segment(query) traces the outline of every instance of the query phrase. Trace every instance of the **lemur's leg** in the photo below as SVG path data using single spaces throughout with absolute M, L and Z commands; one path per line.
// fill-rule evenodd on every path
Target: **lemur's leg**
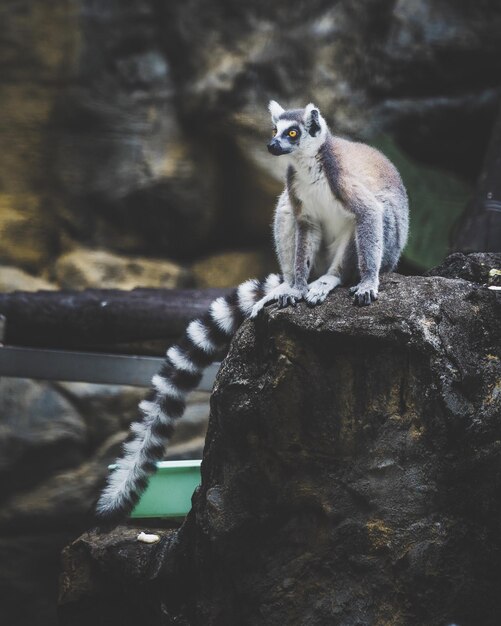
M 282 308 L 289 305 L 295 306 L 297 302 L 304 298 L 308 292 L 308 279 L 321 243 L 321 232 L 319 228 L 304 220 L 299 219 L 296 224 L 295 241 L 294 275 L 293 284 L 289 291 L 279 296 L 278 301 L 278 306 Z
M 295 235 L 296 223 L 289 197 L 287 189 L 285 189 L 278 201 L 275 214 L 273 232 L 276 252 L 280 267 L 282 276 L 282 280 L 280 284 L 270 291 L 254 305 L 250 317 L 253 318 L 263 309 L 266 304 L 277 301 L 279 297 L 290 291 L 294 277 Z
M 308 303 L 313 306 L 322 303 L 331 291 L 344 282 L 351 272 L 351 268 L 346 266 L 353 264 L 354 251 L 352 249 L 354 245 L 353 239 L 354 233 L 350 230 L 343 234 L 337 242 L 332 261 L 326 273 L 316 280 L 309 284 L 309 289 L 305 298 Z
M 363 206 L 356 214 L 355 240 L 357 249 L 360 283 L 351 289 L 350 293 L 355 296 L 354 302 L 359 305 L 368 305 L 378 297 L 379 275 L 382 261 L 384 241 L 383 228 L 383 214 L 382 207 L 377 203 Z
M 296 220 L 287 189 L 281 194 L 278 202 L 274 218 L 273 233 L 276 253 L 284 283 L 292 286 L 294 279 L 294 267 L 296 244 Z
M 279 199 L 275 216 L 274 229 L 275 246 L 283 278 L 283 282 L 255 304 L 250 317 L 255 317 L 264 306 L 271 302 L 278 302 L 280 307 L 295 303 L 304 297 L 307 287 L 307 279 L 313 262 L 313 258 L 317 251 L 320 244 L 320 234 L 313 229 L 297 223 L 286 190 Z M 301 288 L 295 286 L 297 281 Z

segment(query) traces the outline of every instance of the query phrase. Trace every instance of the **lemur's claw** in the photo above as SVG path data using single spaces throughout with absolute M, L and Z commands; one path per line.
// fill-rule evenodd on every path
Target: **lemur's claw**
M 361 306 L 366 306 L 370 305 L 373 301 L 377 300 L 378 295 L 378 291 L 376 287 L 367 285 L 358 285 L 351 288 L 349 293 L 354 296 L 354 304 Z
M 280 309 L 285 308 L 290 304 L 292 304 L 293 300 L 294 300 L 292 296 L 286 295 L 281 295 L 278 299 L 278 308 Z
M 289 306 L 295 307 L 299 301 L 303 300 L 306 294 L 306 290 L 302 290 L 294 287 L 289 287 L 289 290 L 282 292 L 277 298 L 277 305 L 279 309 L 285 308 Z

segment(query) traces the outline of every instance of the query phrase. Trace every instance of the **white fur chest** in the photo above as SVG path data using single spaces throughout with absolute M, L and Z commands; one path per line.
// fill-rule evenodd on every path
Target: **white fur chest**
M 323 241 L 326 245 L 330 245 L 337 239 L 346 234 L 353 232 L 354 226 L 354 216 L 344 208 L 343 204 L 334 196 L 324 173 L 316 159 L 309 159 L 305 162 L 295 164 L 296 172 L 293 185 L 295 193 L 302 203 L 302 214 L 312 223 L 317 225 L 321 228 Z

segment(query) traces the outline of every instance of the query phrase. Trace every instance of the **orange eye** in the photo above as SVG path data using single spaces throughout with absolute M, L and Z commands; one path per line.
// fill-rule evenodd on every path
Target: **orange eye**
M 288 137 L 295 138 L 297 135 L 297 131 L 295 130 L 290 130 L 288 134 L 290 136 Z
M 275 137 L 277 133 L 277 129 L 275 127 L 272 131 L 272 136 Z

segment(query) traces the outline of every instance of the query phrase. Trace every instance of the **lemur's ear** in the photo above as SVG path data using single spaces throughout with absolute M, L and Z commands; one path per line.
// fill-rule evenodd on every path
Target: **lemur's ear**
M 276 101 L 272 100 L 271 100 L 268 105 L 268 109 L 271 115 L 273 123 L 276 123 L 281 114 L 285 111 L 284 110 Z
M 305 126 L 311 136 L 315 137 L 319 133 L 321 129 L 319 118 L 319 110 L 314 104 L 310 103 L 305 108 L 303 119 L 304 119 Z

